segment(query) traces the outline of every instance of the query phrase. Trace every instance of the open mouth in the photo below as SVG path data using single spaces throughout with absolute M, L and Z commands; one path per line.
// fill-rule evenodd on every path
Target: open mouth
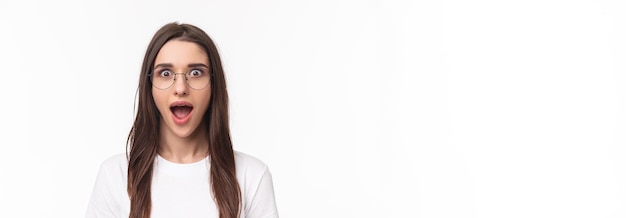
M 193 109 L 193 107 L 190 103 L 186 102 L 175 102 L 170 106 L 170 110 L 173 114 L 174 120 L 177 124 L 183 124 L 187 122 L 190 116 Z
M 188 106 L 173 106 L 175 107 L 171 107 L 170 109 L 176 118 L 182 119 L 188 116 L 191 112 L 193 108 Z

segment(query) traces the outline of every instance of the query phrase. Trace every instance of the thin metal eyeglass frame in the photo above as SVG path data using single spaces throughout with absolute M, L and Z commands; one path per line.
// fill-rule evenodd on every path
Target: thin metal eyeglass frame
M 171 88 L 174 84 L 176 80 L 178 74 L 182 74 L 185 80 L 185 84 L 190 88 L 196 90 L 200 90 L 206 88 L 210 83 L 211 85 L 212 78 L 214 75 L 215 74 L 211 73 L 209 75 L 209 81 L 204 87 L 200 88 L 195 88 L 190 85 L 187 76 L 188 73 L 172 73 L 174 74 L 174 78 L 169 86 L 165 88 L 161 88 L 157 86 L 155 86 L 152 80 L 153 80 L 153 73 L 148 73 L 147 75 L 152 86 L 156 88 L 161 90 L 165 90 Z

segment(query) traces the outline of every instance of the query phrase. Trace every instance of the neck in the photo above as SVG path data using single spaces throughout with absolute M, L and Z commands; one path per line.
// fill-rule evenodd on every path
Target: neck
M 205 127 L 203 125 L 199 125 L 197 129 L 188 137 L 179 137 L 175 135 L 164 126 L 161 128 L 160 145 L 158 152 L 160 156 L 169 161 L 177 163 L 193 163 L 206 158 L 208 151 L 208 141 L 206 135 Z

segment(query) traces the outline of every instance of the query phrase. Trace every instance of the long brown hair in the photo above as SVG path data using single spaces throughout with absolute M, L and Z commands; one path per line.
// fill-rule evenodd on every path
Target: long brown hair
M 155 160 L 159 146 L 160 130 L 160 114 L 155 104 L 152 94 L 152 86 L 148 76 L 152 70 L 157 55 L 163 45 L 167 42 L 174 39 L 192 42 L 200 46 L 207 54 L 212 76 L 210 85 L 212 96 L 207 110 L 204 115 L 202 125 L 206 126 L 208 141 L 208 153 L 210 161 L 210 182 L 220 218 L 234 218 L 239 216 L 241 195 L 240 188 L 236 176 L 234 155 L 230 136 L 228 106 L 228 97 L 224 75 L 219 54 L 215 45 L 210 37 L 202 30 L 195 26 L 188 24 L 169 23 L 160 28 L 155 34 L 148 46 L 141 69 L 138 88 L 138 108 L 135 120 L 127 141 L 128 174 L 127 189 L 130 200 L 130 218 L 150 218 L 151 206 L 151 185 Z

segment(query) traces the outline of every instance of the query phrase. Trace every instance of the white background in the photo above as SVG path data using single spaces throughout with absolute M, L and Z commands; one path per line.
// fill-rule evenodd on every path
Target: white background
M 268 164 L 272 172 L 280 217 L 626 217 L 626 5 L 623 1 L 547 0 L 503 1 L 202 1 L 143 2 L 103 1 L 93 3 L 57 1 L 23 2 L 4 1 L 0 1 L 0 115 L 0 217 L 83 217 L 100 162 L 125 150 L 125 140 L 132 124 L 134 98 L 141 62 L 147 45 L 155 31 L 165 23 L 176 21 L 198 25 L 213 37 L 223 58 L 230 93 L 232 134 L 235 149 L 256 156 Z

